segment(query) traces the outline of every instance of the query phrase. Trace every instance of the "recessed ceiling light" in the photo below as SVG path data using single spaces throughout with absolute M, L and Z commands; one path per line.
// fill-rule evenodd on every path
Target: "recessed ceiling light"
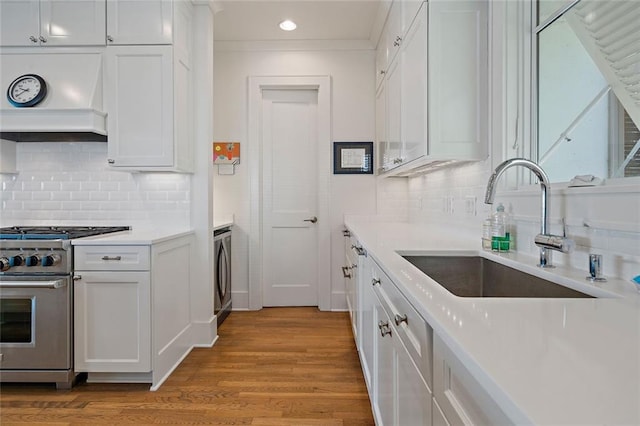
M 292 31 L 296 29 L 298 27 L 297 26 L 293 21 L 289 20 L 283 20 L 279 25 L 280 28 L 285 31 Z

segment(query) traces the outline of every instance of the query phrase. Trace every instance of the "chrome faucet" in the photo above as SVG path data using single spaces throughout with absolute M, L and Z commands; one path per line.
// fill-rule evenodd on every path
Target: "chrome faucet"
M 515 166 L 522 166 L 527 168 L 535 174 L 539 181 L 541 189 L 541 230 L 534 240 L 535 244 L 540 247 L 540 262 L 538 266 L 545 268 L 552 268 L 551 253 L 549 250 L 555 250 L 563 252 L 569 252 L 573 247 L 573 242 L 563 236 L 552 235 L 548 233 L 548 212 L 550 183 L 548 177 L 542 168 L 537 164 L 529 160 L 522 158 L 514 158 L 505 161 L 498 165 L 488 181 L 485 197 L 485 204 L 493 204 L 496 190 L 496 184 L 501 175 L 509 168 Z

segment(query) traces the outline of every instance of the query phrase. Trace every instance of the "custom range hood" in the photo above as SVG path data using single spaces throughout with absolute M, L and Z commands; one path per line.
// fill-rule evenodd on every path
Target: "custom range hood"
M 106 114 L 103 107 L 103 85 L 102 81 L 103 59 L 102 52 L 79 51 L 71 53 L 42 48 L 35 48 L 16 51 L 0 51 L 0 82 L 3 93 L 0 102 L 0 138 L 19 142 L 28 141 L 106 141 Z M 9 88 L 16 79 L 27 74 L 34 74 L 42 78 L 46 83 L 47 95 L 36 105 L 29 107 L 16 107 L 9 100 Z M 13 92 L 20 95 L 21 88 Z

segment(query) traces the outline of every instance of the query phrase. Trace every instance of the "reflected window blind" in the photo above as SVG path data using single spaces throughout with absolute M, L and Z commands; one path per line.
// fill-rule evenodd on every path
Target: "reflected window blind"
M 569 23 L 581 42 L 605 77 L 636 127 L 640 127 L 640 0 L 613 0 L 609 1 L 595 0 L 582 0 L 566 16 Z

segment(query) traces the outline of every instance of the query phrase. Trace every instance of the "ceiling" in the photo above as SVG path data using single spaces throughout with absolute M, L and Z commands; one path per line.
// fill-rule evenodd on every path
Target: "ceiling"
M 288 40 L 366 40 L 376 44 L 383 22 L 379 22 L 379 8 L 382 10 L 387 2 L 382 0 L 227 0 L 215 2 L 216 10 L 214 25 L 214 40 L 219 41 L 265 41 Z M 288 32 L 280 30 L 277 24 L 286 19 L 293 20 L 298 26 L 295 31 Z

